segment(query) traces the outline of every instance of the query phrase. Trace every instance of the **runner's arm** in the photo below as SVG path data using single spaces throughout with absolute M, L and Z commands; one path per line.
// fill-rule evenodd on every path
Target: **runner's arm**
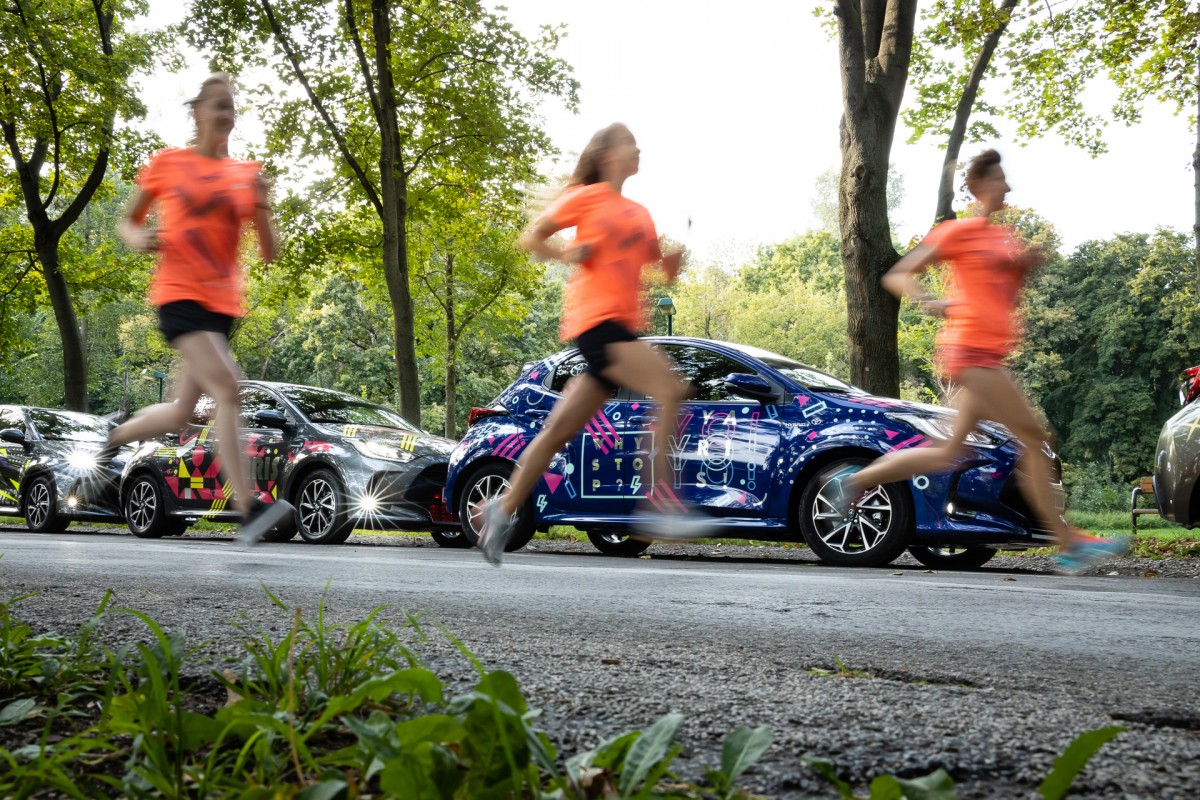
M 264 174 L 260 171 L 258 175 L 254 224 L 258 239 L 260 254 L 264 263 L 269 264 L 276 259 L 278 252 L 278 237 L 269 201 L 268 187 Z
M 586 244 L 576 244 L 571 246 L 561 247 L 550 244 L 547 239 L 563 227 L 550 218 L 543 215 L 531 225 L 520 237 L 519 244 L 525 250 L 541 258 L 569 263 L 579 263 L 590 257 L 592 248 Z
M 146 226 L 145 221 L 153 197 L 142 188 L 138 188 L 126 209 L 125 213 L 117 223 L 117 233 L 127 246 L 138 252 L 150 252 L 158 249 L 158 235 L 157 231 Z
M 897 297 L 913 300 L 924 312 L 936 315 L 943 315 L 950 302 L 936 299 L 916 280 L 916 276 L 924 272 L 938 260 L 936 249 L 924 244 L 919 244 L 901 258 L 885 275 L 882 280 L 883 287 Z

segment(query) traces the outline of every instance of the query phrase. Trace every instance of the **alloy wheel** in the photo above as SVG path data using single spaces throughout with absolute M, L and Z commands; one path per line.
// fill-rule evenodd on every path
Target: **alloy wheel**
M 835 503 L 835 480 L 830 480 L 821 487 L 814 500 L 812 508 L 812 519 L 821 541 L 831 549 L 839 553 L 854 555 L 870 551 L 884 540 L 892 524 L 895 511 L 887 492 L 880 486 L 873 487 L 855 503 L 846 517 L 840 514 Z
M 149 480 L 143 479 L 137 482 L 131 491 L 127 505 L 127 522 L 138 531 L 144 531 L 148 530 L 156 515 L 158 508 L 158 500 L 157 493 Z
M 49 485 L 43 480 L 38 480 L 32 485 L 27 503 L 27 523 L 34 528 L 40 528 L 46 524 L 52 510 L 53 498 Z
M 467 523 L 476 534 L 481 530 L 485 505 L 492 498 L 498 496 L 510 487 L 510 483 L 505 477 L 495 474 L 489 474 L 473 484 L 468 492 L 467 503 L 469 512 Z
M 321 477 L 316 477 L 305 485 L 299 499 L 299 515 L 302 527 L 313 537 L 323 536 L 332 528 L 337 510 L 337 490 L 329 481 Z

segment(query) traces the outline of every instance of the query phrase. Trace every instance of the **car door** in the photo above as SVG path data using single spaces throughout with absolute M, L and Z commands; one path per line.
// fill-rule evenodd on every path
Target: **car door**
M 250 385 L 240 388 L 240 399 L 242 410 L 242 431 L 245 453 L 250 459 L 251 477 L 255 488 L 262 496 L 264 501 L 270 502 L 279 498 L 279 482 L 290 445 L 290 438 L 287 430 L 262 421 L 259 412 L 270 411 L 277 412 L 290 420 L 294 421 L 282 402 L 273 394 L 262 387 Z
M 672 487 L 692 503 L 724 516 L 758 516 L 765 510 L 770 492 L 773 462 L 780 440 L 779 414 L 776 406 L 733 395 L 723 381 L 732 373 L 756 374 L 770 381 L 753 367 L 720 352 L 699 346 L 671 343 L 659 346 L 673 361 L 679 374 L 692 388 L 692 398 L 681 406 L 679 418 L 669 444 Z
M 19 494 L 20 482 L 24 467 L 28 460 L 28 452 L 24 444 L 0 440 L 0 512 L 16 514 L 19 510 Z M 0 430 L 13 429 L 28 437 L 28 427 L 21 409 L 14 407 L 0 407 Z
M 202 394 L 195 404 L 192 415 L 179 432 L 165 436 L 167 446 L 156 451 L 155 458 L 159 463 L 168 490 L 172 492 L 179 507 L 200 514 L 225 510 L 228 500 L 216 452 L 215 403 L 211 397 Z
M 605 404 L 578 435 L 571 439 L 555 459 L 542 481 L 547 493 L 535 498 L 535 503 L 567 513 L 617 515 L 630 513 L 635 499 L 644 491 L 634 467 L 634 462 L 640 463 L 640 457 L 635 454 L 637 436 L 630 434 L 628 421 L 639 405 L 623 391 L 614 390 Z M 550 390 L 560 394 L 566 391 L 568 382 L 586 371 L 587 365 L 582 355 L 575 353 L 558 364 L 550 383 Z

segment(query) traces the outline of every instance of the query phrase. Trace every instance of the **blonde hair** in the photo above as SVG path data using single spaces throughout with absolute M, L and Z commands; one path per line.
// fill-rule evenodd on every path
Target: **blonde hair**
M 588 185 L 597 183 L 601 181 L 600 169 L 603 157 L 614 144 L 615 139 L 620 132 L 628 132 L 628 128 L 622 123 L 616 122 L 596 132 L 591 138 L 581 153 L 579 160 L 566 186 Z

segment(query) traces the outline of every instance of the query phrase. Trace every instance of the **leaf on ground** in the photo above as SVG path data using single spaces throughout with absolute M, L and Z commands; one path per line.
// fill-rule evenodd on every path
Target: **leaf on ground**
M 234 705 L 243 699 L 242 696 L 233 691 L 229 686 L 226 686 L 227 698 L 224 707 L 229 707 Z M 239 676 L 234 670 L 226 668 L 222 672 L 223 677 L 232 684 L 236 684 Z
M 619 665 L 622 663 L 620 658 L 611 657 L 601 658 L 601 663 L 607 665 Z
M 5 726 L 14 725 L 24 720 L 34 712 L 37 706 L 35 698 L 22 698 L 13 701 L 4 706 L 0 711 L 0 726 Z

